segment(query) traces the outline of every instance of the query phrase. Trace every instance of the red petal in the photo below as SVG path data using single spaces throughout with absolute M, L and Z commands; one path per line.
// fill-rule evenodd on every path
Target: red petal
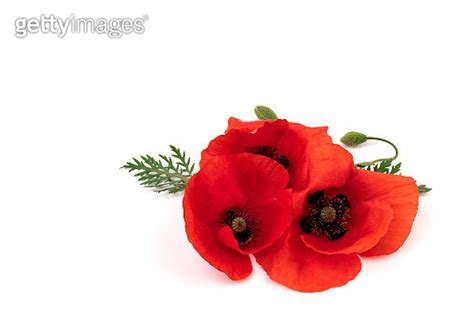
M 235 129 L 231 129 L 227 134 L 219 136 L 211 141 L 206 149 L 202 152 L 201 157 L 200 166 L 203 167 L 212 156 L 227 155 L 239 153 L 251 153 L 254 148 L 261 146 L 268 146 L 276 148 L 283 136 L 288 131 L 288 122 L 285 120 L 276 120 L 278 121 L 266 122 L 263 127 L 259 128 L 254 134 L 247 131 Z
M 253 153 L 256 147 L 268 146 L 277 149 L 278 153 L 288 158 L 289 162 L 288 172 L 290 173 L 290 187 L 297 189 L 302 189 L 306 184 L 308 180 L 307 170 L 308 152 L 308 142 L 307 138 L 288 128 L 288 122 L 285 120 L 277 120 L 275 121 L 267 122 L 254 133 L 242 130 L 234 129 L 229 130 L 226 135 L 220 136 L 211 141 L 207 149 L 202 152 L 200 165 L 203 167 L 212 156 L 227 155 L 246 152 Z
M 234 236 L 232 229 L 228 226 L 223 226 L 225 227 L 220 228 L 217 235 L 220 241 L 225 245 L 230 248 L 239 252 L 241 252 L 239 246 L 238 242 Z
M 308 193 L 324 190 L 331 188 L 339 188 L 344 186 L 346 182 L 350 177 L 354 168 L 353 156 L 346 150 L 340 146 L 335 144 L 323 144 L 314 148 L 310 155 L 309 168 L 310 183 L 308 189 Z
M 251 214 L 258 223 L 258 232 L 255 238 L 255 242 L 251 242 L 247 245 L 240 246 L 243 253 L 253 253 L 266 247 L 280 237 L 287 228 L 290 222 L 291 216 L 291 200 L 292 202 L 291 190 L 286 189 L 289 179 L 288 172 L 278 163 L 270 159 L 256 155 L 246 155 L 251 157 L 256 168 L 256 179 L 248 198 L 247 209 L 251 209 Z
M 392 208 L 393 216 L 386 234 L 381 239 L 376 246 L 366 252 L 362 253 L 363 256 L 368 256 L 383 255 L 393 253 L 401 247 L 410 233 L 413 222 L 417 212 L 418 202 L 418 191 L 416 183 L 412 178 L 398 175 L 390 175 L 361 170 L 356 170 L 353 177 L 346 188 L 347 191 L 350 191 L 349 200 L 368 201 L 372 202 L 377 201 L 386 203 Z
M 297 123 L 290 122 L 289 125 L 290 129 L 294 131 L 299 134 L 300 134 L 309 139 L 311 145 L 313 146 L 321 144 L 328 144 L 332 143 L 332 139 L 327 133 L 328 127 L 324 126 L 320 127 L 308 127 L 304 125 Z
M 246 131 L 251 132 L 263 126 L 266 122 L 271 122 L 268 120 L 246 121 L 243 121 L 234 117 L 230 117 L 228 120 L 228 126 L 226 130 L 226 133 L 230 131 L 232 129 L 239 129 L 243 131 Z
M 198 253 L 215 268 L 224 272 L 233 280 L 242 279 L 249 275 L 252 269 L 249 258 L 247 254 L 266 247 L 281 235 L 288 225 L 290 214 L 291 192 L 285 189 L 288 182 L 288 175 L 285 169 L 276 162 L 265 157 L 252 154 L 243 153 L 230 156 L 219 156 L 209 160 L 199 173 L 193 176 L 187 185 L 183 202 L 186 231 L 189 240 Z M 229 209 L 248 209 L 254 212 L 254 216 L 262 221 L 259 225 L 261 229 L 250 243 L 239 248 L 231 230 L 222 223 L 223 213 Z
M 271 279 L 292 289 L 304 292 L 317 292 L 326 290 L 330 288 L 341 286 L 354 279 L 361 269 L 361 264 L 357 255 L 326 255 L 318 253 L 305 246 L 299 238 L 290 236 L 288 233 L 272 246 L 254 255 L 257 261 L 267 273 Z
M 286 200 L 285 202 L 289 203 L 291 199 L 289 192 L 287 194 L 283 194 L 288 184 L 289 178 L 288 172 L 278 163 L 272 160 L 262 156 L 250 154 L 243 154 L 251 160 L 255 169 L 255 179 L 253 183 L 252 189 L 249 195 L 249 199 L 248 203 L 249 207 L 262 202 L 269 198 L 277 196 L 279 199 Z
M 207 149 L 202 152 L 200 165 L 202 167 L 212 156 L 233 154 L 245 152 L 252 153 L 256 147 L 267 146 L 277 149 L 278 153 L 286 157 L 289 161 L 289 166 L 290 180 L 289 187 L 298 190 L 304 189 L 308 182 L 308 160 L 311 155 L 318 150 L 318 145 L 331 143 L 331 139 L 327 134 L 327 127 L 320 127 L 312 128 L 294 123 L 289 123 L 285 120 L 245 122 L 230 117 L 228 130 L 225 135 L 218 137 L 211 141 Z
M 285 197 L 286 204 L 284 204 L 276 198 L 268 199 L 262 204 L 254 208 L 258 210 L 255 213 L 255 217 L 259 222 L 258 230 L 256 236 L 256 241 L 242 246 L 241 247 L 242 252 L 248 254 L 257 252 L 267 247 L 276 241 L 287 229 L 290 222 L 291 212 L 289 204 L 291 197 L 289 193 L 286 199 Z
M 244 154 L 239 155 L 251 160 L 256 170 L 256 176 L 251 190 L 248 195 L 248 201 L 244 208 L 251 209 L 251 215 L 254 220 L 258 221 L 258 233 L 255 238 L 255 241 L 246 245 L 242 245 L 238 250 L 243 253 L 248 254 L 258 251 L 268 246 L 279 238 L 287 228 L 290 222 L 291 216 L 291 190 L 286 189 L 289 179 L 288 172 L 278 163 L 270 159 L 256 155 Z M 232 234 L 225 230 L 221 229 L 222 239 L 226 246 L 236 249 L 236 241 Z M 229 239 L 231 235 L 233 240 Z
M 309 234 L 302 234 L 301 237 L 304 243 L 309 247 L 321 253 L 330 254 L 344 254 L 361 253 L 375 246 L 386 233 L 392 218 L 392 209 L 387 203 L 378 201 L 368 201 L 366 202 L 359 202 L 355 204 L 351 203 L 350 216 L 348 227 L 348 231 L 342 238 L 333 241 L 329 240 L 324 236 L 317 236 Z
M 187 184 L 185 193 L 191 196 L 196 214 L 203 221 L 211 224 L 216 223 L 217 219 L 225 209 L 234 208 L 243 208 L 248 204 L 248 199 L 257 179 L 257 170 L 253 162 L 253 156 L 247 154 L 244 156 L 236 155 L 231 158 L 221 157 L 216 157 L 210 160 L 200 172 L 193 176 L 193 185 Z M 246 159 L 249 155 L 252 159 Z
M 328 127 L 308 127 L 304 125 L 297 123 L 289 122 L 290 129 L 298 133 L 300 133 L 304 136 L 310 138 L 313 142 L 313 144 L 317 144 L 332 143 L 331 137 L 327 135 L 327 131 Z M 238 129 L 243 131 L 252 132 L 263 126 L 267 122 L 271 122 L 271 120 L 244 121 L 243 121 L 234 117 L 230 117 L 228 121 L 228 126 L 226 132 L 227 133 L 232 129 Z
M 350 178 L 354 168 L 354 165 L 352 155 L 346 150 L 340 146 L 335 144 L 324 144 L 316 147 L 310 156 L 308 176 L 309 176 L 309 184 L 305 190 L 298 191 L 294 191 L 293 196 L 293 216 L 296 221 L 303 215 L 305 209 L 306 199 L 309 194 L 313 192 L 334 188 L 343 187 L 348 179 Z
M 304 189 L 308 182 L 308 158 L 309 152 L 308 139 L 304 137 L 289 128 L 281 139 L 277 146 L 279 153 L 288 158 L 289 162 L 288 171 L 290 175 L 290 179 L 289 186 L 296 190 Z
M 186 224 L 186 231 L 188 239 L 195 249 L 210 265 L 223 272 L 232 280 L 238 280 L 243 279 L 249 276 L 252 270 L 251 262 L 249 257 L 227 247 L 223 245 L 215 234 L 214 229 L 201 219 L 199 215 L 196 215 L 196 208 L 190 200 L 190 195 L 193 194 L 196 177 L 195 175 L 188 183 L 183 201 L 184 213 L 184 217 Z

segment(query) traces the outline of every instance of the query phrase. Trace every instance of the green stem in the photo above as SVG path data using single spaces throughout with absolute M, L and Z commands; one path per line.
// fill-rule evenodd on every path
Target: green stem
M 392 146 L 395 151 L 395 155 L 393 157 L 387 158 L 380 158 L 372 161 L 357 163 L 356 166 L 361 167 L 366 167 L 377 163 L 386 160 L 392 161 L 394 160 L 398 157 L 399 153 L 398 149 L 395 144 L 388 140 L 382 138 L 376 137 L 367 137 L 367 140 L 372 140 L 381 141 L 386 143 Z

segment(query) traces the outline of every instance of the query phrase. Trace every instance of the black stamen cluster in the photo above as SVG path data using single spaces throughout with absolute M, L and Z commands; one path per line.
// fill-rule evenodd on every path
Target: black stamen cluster
M 325 196 L 324 191 L 319 191 L 311 194 L 306 198 L 309 205 L 309 215 L 303 216 L 300 220 L 300 227 L 304 233 L 314 233 L 318 235 L 324 234 L 330 240 L 337 240 L 344 236 L 348 230 L 347 227 L 347 219 L 350 217 L 348 213 L 350 209 L 350 205 L 346 196 L 340 193 L 330 200 Z M 336 213 L 336 217 L 332 222 L 328 222 L 320 215 L 324 207 L 330 207 L 334 209 Z
M 277 149 L 270 146 L 259 146 L 254 149 L 253 153 L 256 154 L 265 156 L 274 160 L 284 167 L 286 169 L 288 169 L 290 165 L 290 162 L 287 157 L 278 153 Z

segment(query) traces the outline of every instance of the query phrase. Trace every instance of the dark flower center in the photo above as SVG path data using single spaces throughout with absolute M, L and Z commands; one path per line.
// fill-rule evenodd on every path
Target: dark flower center
M 256 229 L 256 222 L 248 211 L 244 210 L 234 210 L 233 209 L 225 211 L 222 221 L 222 223 L 228 226 L 232 229 L 233 234 L 239 245 L 243 245 L 247 244 L 254 238 Z
M 350 217 L 349 213 L 350 209 L 350 205 L 346 196 L 342 194 L 337 195 L 331 199 L 327 198 L 323 190 L 310 194 L 307 198 L 307 202 L 309 205 L 309 215 L 303 216 L 300 220 L 300 227 L 304 233 L 320 235 L 324 234 L 330 240 L 337 240 L 344 236 L 348 232 L 347 221 Z
M 290 165 L 290 162 L 287 157 L 279 153 L 277 149 L 273 147 L 269 146 L 261 146 L 254 148 L 253 153 L 256 154 L 265 156 L 274 160 L 280 164 L 286 169 L 288 169 Z

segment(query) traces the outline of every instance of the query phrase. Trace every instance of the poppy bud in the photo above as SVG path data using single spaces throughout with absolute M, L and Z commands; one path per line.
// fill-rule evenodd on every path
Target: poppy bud
M 339 140 L 344 144 L 350 146 L 356 146 L 361 144 L 367 141 L 367 136 L 364 134 L 357 132 L 352 131 L 347 133 Z
M 266 106 L 261 105 L 257 105 L 256 107 L 255 105 L 254 111 L 256 115 L 259 120 L 274 120 L 278 119 L 278 117 L 272 109 Z

